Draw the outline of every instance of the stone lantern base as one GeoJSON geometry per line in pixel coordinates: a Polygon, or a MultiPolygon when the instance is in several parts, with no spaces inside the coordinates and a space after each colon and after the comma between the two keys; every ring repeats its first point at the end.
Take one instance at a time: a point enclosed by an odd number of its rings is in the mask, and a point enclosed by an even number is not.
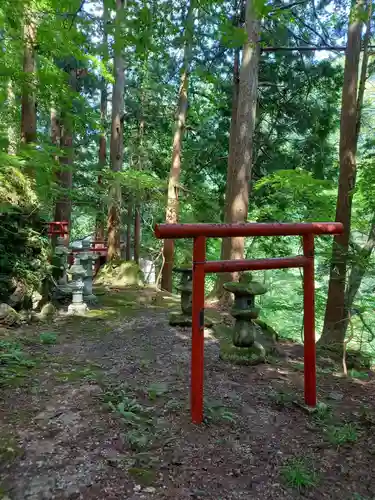
{"type": "Polygon", "coordinates": [[[233,328],[222,324],[214,325],[214,330],[220,341],[220,359],[238,364],[247,365],[254,365],[266,362],[267,356],[279,356],[282,354],[277,343],[277,333],[262,321],[258,321],[263,325],[257,324],[257,319],[253,324],[254,341],[252,345],[248,347],[236,347],[233,343],[233,328]]]}
{"type": "Polygon", "coordinates": [[[68,314],[75,315],[83,315],[87,312],[88,308],[87,304],[83,302],[84,303],[71,303],[68,307],[68,314]]]}

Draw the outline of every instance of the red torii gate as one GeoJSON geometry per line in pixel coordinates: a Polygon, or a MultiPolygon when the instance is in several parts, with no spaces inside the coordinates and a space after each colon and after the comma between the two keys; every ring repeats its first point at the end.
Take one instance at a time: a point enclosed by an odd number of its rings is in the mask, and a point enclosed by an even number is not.
{"type": "Polygon", "coordinates": [[[204,348],[204,333],[205,273],[230,272],[303,267],[304,315],[304,389],[305,403],[313,408],[316,404],[316,358],[315,333],[314,278],[314,235],[341,234],[343,230],[343,224],[330,222],[322,223],[314,222],[312,223],[260,223],[214,224],[161,224],[155,226],[155,236],[160,239],[193,238],[193,287],[192,310],[192,342],[191,365],[191,391],[190,402],[192,423],[200,424],[203,419],[204,348]],[[303,237],[303,256],[279,258],[244,260],[206,261],[206,238],[244,237],[265,236],[289,236],[298,235],[303,237]]]}

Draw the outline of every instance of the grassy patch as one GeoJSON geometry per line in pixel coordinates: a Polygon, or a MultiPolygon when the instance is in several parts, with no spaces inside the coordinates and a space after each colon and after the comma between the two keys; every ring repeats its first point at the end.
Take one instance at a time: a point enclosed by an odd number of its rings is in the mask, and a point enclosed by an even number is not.
{"type": "Polygon", "coordinates": [[[308,460],[301,458],[296,457],[289,460],[283,467],[281,471],[281,476],[285,484],[290,487],[299,490],[315,487],[318,483],[318,476],[314,469],[313,465],[308,460]]]}
{"type": "Polygon", "coordinates": [[[319,423],[323,423],[332,420],[333,417],[332,412],[332,408],[330,405],[323,403],[318,403],[315,408],[315,410],[312,414],[312,417],[315,422],[319,423]]]}
{"type": "Polygon", "coordinates": [[[164,409],[173,413],[173,412],[177,412],[181,410],[184,406],[185,405],[181,402],[175,399],[172,398],[168,400],[164,406],[164,409]]]}
{"type": "Polygon", "coordinates": [[[228,408],[224,406],[219,403],[205,400],[204,410],[205,418],[206,423],[216,423],[225,422],[234,423],[236,420],[236,415],[228,408]]]}
{"type": "Polygon", "coordinates": [[[57,334],[52,332],[42,332],[44,333],[40,333],[39,338],[40,342],[43,344],[51,345],[56,344],[57,340],[57,334]]]}
{"type": "Polygon", "coordinates": [[[147,392],[148,398],[149,398],[151,402],[162,396],[168,392],[168,385],[165,383],[153,383],[148,387],[147,392]]]}
{"type": "Polygon", "coordinates": [[[101,374],[99,370],[95,370],[89,367],[76,367],[68,371],[62,371],[55,374],[55,378],[60,381],[65,382],[73,382],[79,380],[97,381],[99,379],[101,374]]]}
{"type": "Polygon", "coordinates": [[[144,453],[148,450],[163,443],[167,442],[168,427],[163,419],[158,417],[154,407],[146,405],[135,397],[135,392],[125,385],[110,388],[102,395],[102,400],[106,408],[114,414],[122,425],[124,430],[123,436],[128,446],[129,450],[139,453],[144,453]]]}
{"type": "Polygon", "coordinates": [[[295,393],[290,392],[286,391],[279,391],[271,390],[269,394],[272,401],[278,406],[282,408],[289,407],[293,405],[296,398],[296,397],[295,393]]]}
{"type": "Polygon", "coordinates": [[[369,375],[368,372],[355,370],[356,369],[351,369],[347,372],[350,377],[362,380],[366,380],[369,379],[369,375]]]}
{"type": "Polygon", "coordinates": [[[19,343],[10,341],[6,341],[0,340],[0,386],[14,385],[21,381],[30,374],[30,370],[36,366],[35,360],[30,359],[29,355],[24,351],[22,349],[19,343]]]}
{"type": "Polygon", "coordinates": [[[342,425],[333,425],[328,427],[325,432],[327,438],[329,442],[337,446],[341,446],[350,443],[356,442],[358,439],[358,429],[354,424],[350,423],[346,423],[342,425]]]}

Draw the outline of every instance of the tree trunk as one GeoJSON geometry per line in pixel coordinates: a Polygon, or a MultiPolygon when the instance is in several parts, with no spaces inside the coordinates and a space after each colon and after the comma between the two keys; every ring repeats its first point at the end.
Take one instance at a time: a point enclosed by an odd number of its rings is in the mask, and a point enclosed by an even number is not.
{"type": "MultiPolygon", "coordinates": [[[[232,187],[234,178],[235,164],[236,132],[239,87],[239,72],[240,52],[238,48],[234,54],[233,77],[233,84],[232,107],[230,128],[227,173],[226,189],[225,194],[224,217],[224,223],[228,223],[230,220],[231,205],[232,187]]],[[[220,299],[221,303],[226,304],[230,303],[230,294],[225,292],[223,288],[223,284],[228,281],[233,281],[234,277],[229,273],[219,273],[216,282],[216,291],[215,295],[220,299]]],[[[221,248],[221,260],[229,260],[231,253],[231,242],[230,238],[223,238],[221,248]]]]}
{"type": "MultiPolygon", "coordinates": [[[[181,155],[182,143],[186,120],[188,104],[188,89],[189,77],[192,54],[195,0],[190,0],[185,26],[184,40],[184,59],[181,77],[177,110],[177,116],[173,140],[172,155],[172,163],[169,176],[168,189],[168,196],[166,214],[166,223],[173,224],[178,222],[178,192],[181,169],[181,155]]],[[[174,256],[174,241],[166,239],[164,242],[163,253],[165,261],[162,273],[161,288],[168,291],[172,292],[172,275],[174,256]]]]}
{"type": "MultiPolygon", "coordinates": [[[[102,171],[106,164],[107,154],[106,156],[107,138],[106,130],[107,112],[108,105],[107,84],[106,79],[102,77],[101,100],[100,104],[101,126],[101,133],[99,139],[99,169],[100,171],[97,182],[99,190],[99,197],[100,195],[100,189],[102,185],[102,171]]],[[[105,236],[105,223],[104,208],[100,202],[99,210],[96,215],[96,221],[95,240],[104,240],[105,236]]],[[[106,63],[108,56],[108,38],[107,31],[108,13],[106,5],[106,1],[103,1],[103,56],[106,63]]]]}
{"type": "MultiPolygon", "coordinates": [[[[358,261],[353,265],[350,273],[346,290],[346,310],[350,313],[356,295],[360,287],[362,280],[365,275],[367,267],[369,263],[371,255],[375,247],[375,215],[374,213],[369,234],[366,243],[360,251],[358,261]]],[[[349,315],[347,312],[344,322],[345,335],[349,320],[349,315]]]]}
{"type": "MultiPolygon", "coordinates": [[[[101,170],[105,167],[107,155],[106,154],[106,148],[107,144],[105,126],[107,111],[107,93],[106,84],[103,80],[103,87],[101,93],[101,103],[100,110],[101,114],[102,130],[99,140],[99,169],[101,170]]],[[[95,239],[102,241],[105,239],[105,231],[104,210],[101,202],[99,208],[96,215],[96,220],[95,239]]],[[[100,197],[100,189],[102,185],[102,174],[101,171],[98,175],[97,183],[100,197]]]]}
{"type": "Polygon", "coordinates": [[[138,264],[139,264],[140,252],[140,247],[141,225],[141,220],[140,207],[138,204],[135,208],[134,223],[134,261],[138,264]]]}
{"type": "MultiPolygon", "coordinates": [[[[243,48],[239,79],[238,100],[236,124],[236,141],[232,172],[231,186],[227,206],[227,217],[228,223],[239,223],[247,221],[250,185],[252,170],[252,160],[253,140],[256,117],[258,86],[259,44],[259,37],[260,23],[255,10],[254,0],[246,0],[245,23],[247,38],[243,48]]],[[[228,252],[230,259],[244,259],[244,237],[230,238],[230,246],[228,252]]],[[[237,275],[232,275],[232,279],[237,279],[237,275]]]]}
{"type": "MultiPolygon", "coordinates": [[[[135,205],[134,224],[134,261],[139,264],[140,253],[141,233],[141,206],[138,200],[135,205]]],[[[137,163],[138,170],[143,170],[143,144],[144,126],[145,124],[143,114],[144,101],[144,97],[142,93],[141,100],[141,116],[139,128],[139,144],[138,165],[137,163]]]]}
{"type": "MultiPolygon", "coordinates": [[[[359,252],[358,260],[352,264],[345,293],[346,314],[343,327],[344,331],[343,335],[345,336],[349,322],[350,312],[352,308],[355,297],[361,285],[362,280],[366,273],[366,270],[375,246],[375,212],[373,215],[369,233],[366,243],[359,252]]],[[[357,100],[357,118],[356,129],[357,143],[360,133],[362,112],[366,82],[368,77],[367,75],[369,56],[369,45],[371,37],[371,26],[372,2],[370,1],[368,5],[368,16],[366,24],[366,31],[363,43],[363,53],[357,100]]]]}
{"type": "MultiPolygon", "coordinates": [[[[110,152],[111,170],[116,173],[122,170],[124,150],[123,143],[124,98],[125,74],[124,60],[122,55],[121,34],[122,21],[124,14],[124,8],[125,0],[116,0],[116,12],[114,42],[114,81],[112,99],[112,120],[111,129],[110,152]]],[[[108,214],[108,252],[107,257],[109,261],[121,258],[120,240],[121,202],[121,186],[119,181],[115,177],[110,190],[110,204],[108,214]]]]}
{"type": "Polygon", "coordinates": [[[17,155],[17,130],[15,126],[15,121],[14,110],[16,107],[16,98],[14,93],[13,84],[12,80],[10,79],[7,86],[7,96],[9,113],[8,116],[8,155],[17,155]]]}
{"type": "Polygon", "coordinates": [[[318,342],[322,345],[329,345],[342,348],[345,337],[345,320],[347,313],[345,302],[345,286],[349,240],[350,236],[352,197],[355,184],[356,168],[357,133],[357,89],[361,44],[362,21],[360,12],[362,5],[361,0],[357,0],[351,12],[348,30],[347,46],[345,60],[340,129],[340,168],[338,194],[336,212],[336,221],[344,224],[344,233],[335,237],[333,243],[330,276],[327,302],[322,336],[318,342]]]}
{"type": "MultiPolygon", "coordinates": [[[[59,159],[60,164],[56,174],[57,183],[61,191],[56,201],[54,221],[67,221],[70,228],[72,203],[71,202],[71,195],[73,175],[73,160],[74,156],[73,141],[73,109],[66,109],[61,112],[60,118],[60,122],[58,122],[56,111],[52,109],[51,116],[51,130],[52,140],[57,142],[60,138],[60,146],[64,153],[59,159]]],[[[77,80],[76,69],[69,69],[69,84],[72,90],[76,92],[77,86],[77,80]]],[[[69,241],[69,235],[65,235],[66,245],[69,241]]]]}
{"type": "Polygon", "coordinates": [[[24,28],[23,27],[24,44],[23,69],[25,82],[23,86],[21,106],[21,142],[27,144],[36,142],[36,111],[35,88],[35,74],[36,70],[35,57],[36,29],[35,21],[32,19],[32,15],[25,13],[24,28]]]}
{"type": "Polygon", "coordinates": [[[128,203],[127,223],[126,238],[126,257],[125,257],[127,261],[131,261],[132,257],[132,251],[131,253],[132,243],[132,231],[133,209],[133,202],[131,198],[128,203]]]}

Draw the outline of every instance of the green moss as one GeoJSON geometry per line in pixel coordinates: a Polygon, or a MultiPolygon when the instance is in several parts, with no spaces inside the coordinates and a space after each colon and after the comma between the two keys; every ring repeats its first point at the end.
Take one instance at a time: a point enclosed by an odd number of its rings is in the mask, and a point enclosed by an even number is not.
{"type": "Polygon", "coordinates": [[[131,476],[140,483],[145,486],[151,485],[156,479],[156,471],[152,469],[148,469],[135,467],[131,467],[133,468],[128,469],[128,472],[130,476],[131,476]]]}
{"type": "Polygon", "coordinates": [[[224,342],[220,344],[220,359],[231,362],[235,364],[246,365],[252,365],[260,363],[265,361],[263,356],[261,356],[259,350],[255,347],[236,347],[230,344],[224,342]]]}
{"type": "Polygon", "coordinates": [[[139,286],[143,285],[143,274],[141,271],[139,266],[134,262],[123,261],[119,260],[114,262],[109,262],[100,269],[95,279],[95,284],[117,287],[125,287],[137,285],[139,286]]]}
{"type": "Polygon", "coordinates": [[[9,465],[12,462],[17,458],[23,454],[23,450],[17,443],[13,436],[0,436],[0,464],[5,464],[9,465]]]}

